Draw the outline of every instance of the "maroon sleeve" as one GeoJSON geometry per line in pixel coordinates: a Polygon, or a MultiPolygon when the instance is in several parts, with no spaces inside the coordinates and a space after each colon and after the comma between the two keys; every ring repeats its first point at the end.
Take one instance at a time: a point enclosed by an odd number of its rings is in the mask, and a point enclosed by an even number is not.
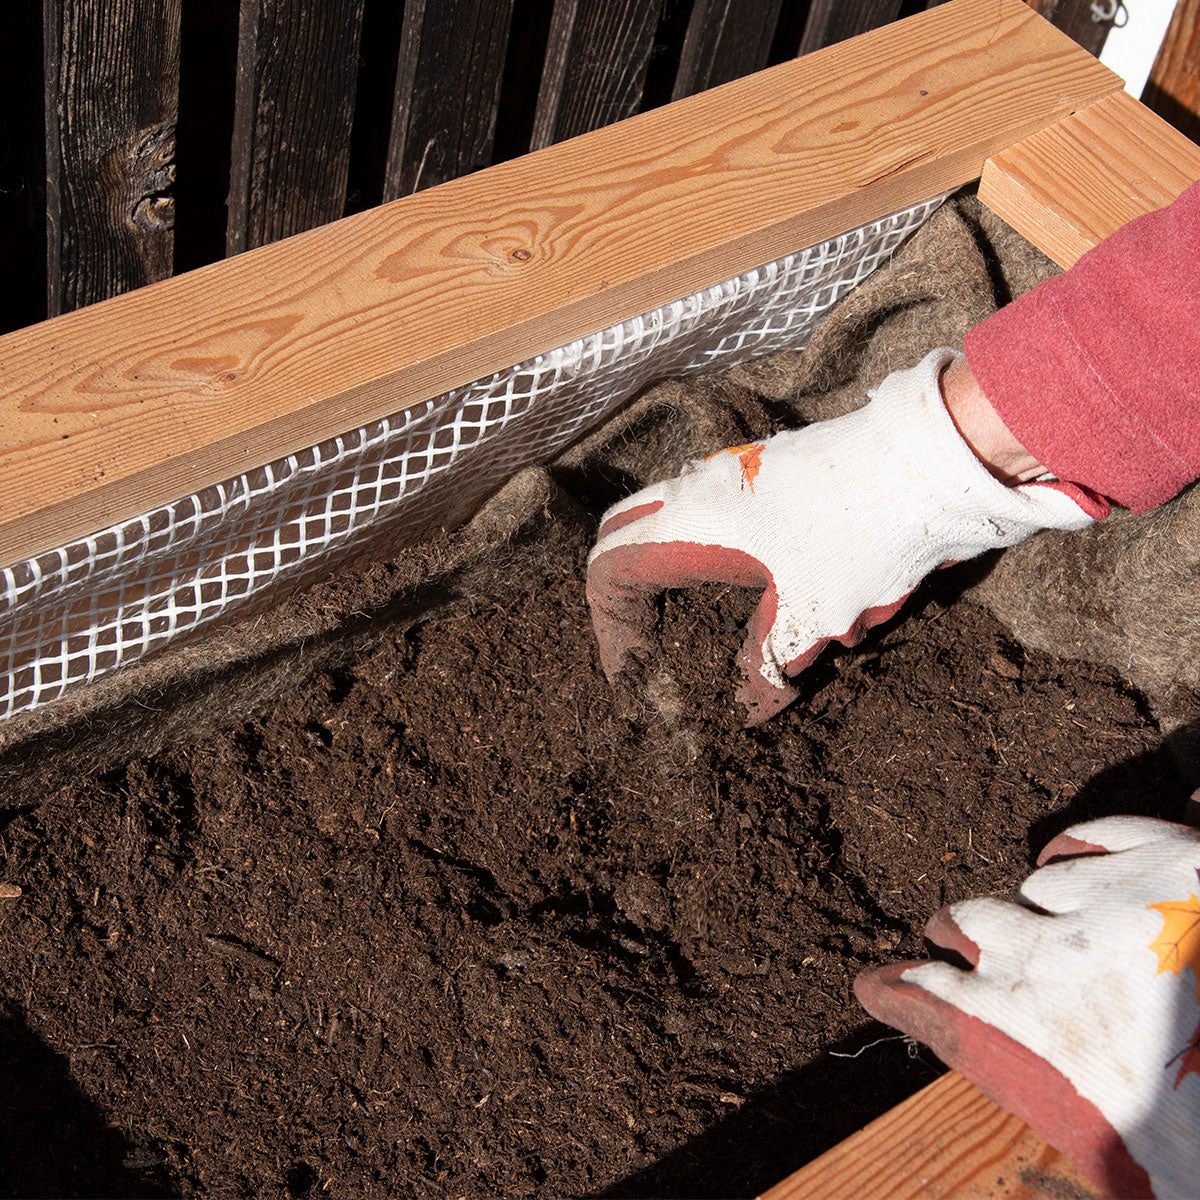
{"type": "Polygon", "coordinates": [[[1129,223],[1082,257],[1069,271],[1042,283],[969,331],[964,353],[982,389],[1013,435],[1060,479],[1078,483],[1140,513],[1161,503],[1200,475],[1200,213],[1200,186],[1197,182],[1169,206],[1129,223]]]}

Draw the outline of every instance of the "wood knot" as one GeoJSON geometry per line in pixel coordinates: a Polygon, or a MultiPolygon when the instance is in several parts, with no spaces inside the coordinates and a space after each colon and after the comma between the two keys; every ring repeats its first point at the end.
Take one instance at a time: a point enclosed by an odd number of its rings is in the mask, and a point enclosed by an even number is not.
{"type": "Polygon", "coordinates": [[[175,226],[175,199],[169,194],[174,185],[176,177],[175,156],[176,140],[174,123],[161,122],[139,131],[128,148],[127,176],[129,185],[129,221],[137,228],[155,233],[169,231],[175,226]]]}
{"type": "Polygon", "coordinates": [[[130,219],[134,225],[149,232],[163,232],[173,229],[175,221],[175,202],[173,197],[162,195],[141,198],[135,203],[130,219]]]}

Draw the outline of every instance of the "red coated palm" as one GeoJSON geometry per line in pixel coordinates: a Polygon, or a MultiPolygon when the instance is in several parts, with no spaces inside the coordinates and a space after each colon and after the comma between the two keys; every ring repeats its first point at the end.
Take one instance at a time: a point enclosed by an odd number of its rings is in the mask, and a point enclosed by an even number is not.
{"type": "Polygon", "coordinates": [[[936,914],[925,931],[932,944],[967,961],[970,971],[943,961],[899,964],[866,973],[856,981],[855,992],[870,1013],[920,1039],[999,1103],[1022,1117],[1106,1190],[1120,1196],[1187,1195],[1200,1173],[1200,1128],[1200,902],[1193,891],[1200,866],[1200,832],[1145,818],[1109,818],[1077,827],[1048,845],[1039,860],[1044,866],[1023,883],[1016,904],[988,898],[959,903],[936,914]]]}

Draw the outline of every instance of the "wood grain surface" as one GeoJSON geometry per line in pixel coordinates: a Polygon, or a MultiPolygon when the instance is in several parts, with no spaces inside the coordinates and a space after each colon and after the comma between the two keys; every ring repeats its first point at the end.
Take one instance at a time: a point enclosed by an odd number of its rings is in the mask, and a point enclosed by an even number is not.
{"type": "MultiPolygon", "coordinates": [[[[1113,19],[1097,20],[1093,8],[1093,0],[1025,0],[1037,12],[1094,55],[1099,56],[1113,24],[1113,19]]],[[[1113,18],[1118,14],[1114,7],[1113,18]]]]}
{"type": "Polygon", "coordinates": [[[961,1076],[951,1071],[765,1193],[761,1200],[1033,1200],[1054,1196],[1068,1200],[1089,1200],[1101,1195],[1065,1156],[1043,1142],[1022,1121],[999,1108],[961,1076]]]}
{"type": "Polygon", "coordinates": [[[364,0],[324,0],[319,6],[304,0],[242,0],[238,57],[238,72],[226,252],[233,255],[334,220],[344,215],[364,0]]]}
{"type": "Polygon", "coordinates": [[[1194,141],[1200,142],[1200,0],[1178,0],[1142,97],[1144,103],[1194,141]]]}
{"type": "Polygon", "coordinates": [[[984,165],[979,198],[1064,268],[1129,220],[1167,204],[1200,176],[1200,148],[1122,90],[1106,97],[997,154],[984,165]]]}
{"type": "Polygon", "coordinates": [[[48,311],[53,316],[171,276],[173,263],[175,140],[178,111],[180,35],[180,0],[46,0],[43,10],[46,134],[48,311]]]}
{"type": "Polygon", "coordinates": [[[383,198],[391,200],[487,166],[491,162],[503,70],[512,17],[513,0],[406,0],[383,198]]]}
{"type": "Polygon", "coordinates": [[[663,0],[555,0],[530,146],[534,150],[623,119],[638,111],[663,0]]]}
{"type": "Polygon", "coordinates": [[[1120,86],[1118,78],[1015,0],[953,0],[931,11],[570,141],[0,339],[0,564],[13,562],[329,437],[977,177],[988,156],[1120,86]]]}
{"type": "Polygon", "coordinates": [[[671,98],[677,99],[735,79],[766,67],[783,0],[696,0],[689,19],[671,98]]]}

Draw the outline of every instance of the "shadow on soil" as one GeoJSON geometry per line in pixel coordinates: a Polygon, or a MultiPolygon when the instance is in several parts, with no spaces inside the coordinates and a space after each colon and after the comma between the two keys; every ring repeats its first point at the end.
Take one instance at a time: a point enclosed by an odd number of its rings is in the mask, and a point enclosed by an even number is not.
{"type": "Polygon", "coordinates": [[[28,1197],[165,1197],[179,1194],[179,1188],[162,1162],[135,1162],[135,1149],[120,1132],[109,1126],[99,1108],[80,1091],[70,1075],[67,1059],[51,1050],[29,1027],[19,1005],[4,1004],[0,1006],[0,1076],[5,1086],[0,1105],[0,1195],[28,1197]]]}
{"type": "MultiPolygon", "coordinates": [[[[733,1113],[662,1159],[592,1196],[588,1200],[634,1200],[757,1196],[936,1078],[943,1068],[928,1050],[865,1016],[861,1028],[815,1061],[782,1075],[777,1081],[753,1094],[733,1113]]],[[[1200,804],[1187,798],[1200,782],[1191,766],[1200,740],[1200,725],[1190,725],[1167,736],[1157,750],[1136,755],[1095,775],[1053,817],[1034,823],[1029,833],[1031,861],[1046,842],[1072,824],[1104,816],[1137,814],[1200,825],[1200,804]],[[1175,795],[1172,811],[1147,810],[1145,796],[1175,795]]]]}
{"type": "Polygon", "coordinates": [[[589,1200],[614,1200],[737,1197],[755,1197],[934,1079],[943,1069],[928,1051],[864,1015],[862,1026],[811,1063],[782,1075],[777,1081],[751,1095],[737,1110],[705,1132],[646,1168],[591,1196],[589,1200]]]}
{"type": "Polygon", "coordinates": [[[1113,765],[1091,777],[1062,808],[1052,815],[1032,823],[1029,832],[1030,858],[1034,861],[1044,845],[1072,825],[1107,816],[1140,815],[1200,826],[1200,807],[1189,798],[1200,786],[1200,722],[1182,727],[1167,735],[1156,749],[1132,756],[1113,765]],[[1169,805],[1164,810],[1161,797],[1171,797],[1169,805]]]}

